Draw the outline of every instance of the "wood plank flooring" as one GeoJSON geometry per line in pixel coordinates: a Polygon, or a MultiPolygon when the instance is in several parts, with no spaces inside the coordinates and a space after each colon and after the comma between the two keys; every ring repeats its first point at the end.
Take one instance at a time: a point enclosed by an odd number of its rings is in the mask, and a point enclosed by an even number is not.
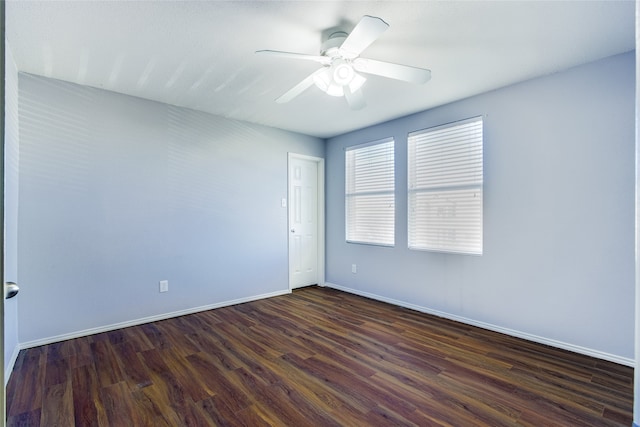
{"type": "Polygon", "coordinates": [[[285,295],[20,351],[7,391],[8,426],[358,426],[409,425],[430,426],[630,426],[632,421],[633,372],[631,368],[502,335],[326,288],[310,287],[285,295]]]}

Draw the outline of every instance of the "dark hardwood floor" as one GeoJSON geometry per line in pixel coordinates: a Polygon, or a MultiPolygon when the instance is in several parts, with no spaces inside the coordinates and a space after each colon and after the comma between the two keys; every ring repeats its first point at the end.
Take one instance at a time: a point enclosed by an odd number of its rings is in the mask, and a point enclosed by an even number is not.
{"type": "Polygon", "coordinates": [[[326,288],[310,287],[282,296],[199,313],[20,351],[7,391],[8,426],[267,426],[374,426],[381,425],[514,426],[630,426],[632,421],[633,372],[631,368],[502,335],[326,288]]]}

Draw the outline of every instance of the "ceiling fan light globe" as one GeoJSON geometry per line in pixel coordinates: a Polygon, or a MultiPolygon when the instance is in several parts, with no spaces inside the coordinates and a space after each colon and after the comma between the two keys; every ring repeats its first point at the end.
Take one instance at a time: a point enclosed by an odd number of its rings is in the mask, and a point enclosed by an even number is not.
{"type": "Polygon", "coordinates": [[[324,92],[331,96],[339,97],[344,95],[344,91],[341,85],[336,84],[333,79],[331,69],[327,68],[326,71],[314,75],[314,82],[317,87],[324,92]]]}
{"type": "Polygon", "coordinates": [[[332,82],[330,74],[326,72],[321,72],[321,73],[314,75],[314,82],[317,87],[321,90],[325,92],[327,92],[332,82]]]}
{"type": "Polygon", "coordinates": [[[353,79],[355,75],[355,71],[351,65],[345,62],[341,62],[334,67],[333,74],[333,79],[336,84],[344,86],[350,84],[353,79]]]}
{"type": "Polygon", "coordinates": [[[326,92],[328,95],[336,97],[340,97],[344,96],[344,91],[343,86],[339,85],[338,85],[334,84],[330,85],[327,91],[326,92]]]}
{"type": "Polygon", "coordinates": [[[354,71],[354,75],[351,81],[348,86],[349,86],[349,90],[353,93],[360,89],[366,81],[365,77],[355,72],[354,71]]]}

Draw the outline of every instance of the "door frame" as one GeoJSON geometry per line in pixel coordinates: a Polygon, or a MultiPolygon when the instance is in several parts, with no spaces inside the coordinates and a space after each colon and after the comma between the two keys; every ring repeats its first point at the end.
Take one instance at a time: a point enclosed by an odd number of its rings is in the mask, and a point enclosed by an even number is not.
{"type": "Polygon", "coordinates": [[[290,231],[290,215],[289,202],[291,198],[290,190],[291,182],[291,163],[293,159],[308,160],[317,163],[317,260],[318,286],[325,286],[325,159],[323,158],[289,152],[287,164],[287,246],[288,284],[289,288],[289,292],[292,292],[292,275],[290,261],[290,231]]]}

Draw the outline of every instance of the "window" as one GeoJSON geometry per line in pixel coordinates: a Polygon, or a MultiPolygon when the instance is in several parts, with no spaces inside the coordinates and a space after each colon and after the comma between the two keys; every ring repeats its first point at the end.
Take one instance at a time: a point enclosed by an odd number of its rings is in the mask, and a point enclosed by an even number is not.
{"type": "Polygon", "coordinates": [[[394,246],[395,216],[394,171],[394,141],[391,137],[390,138],[347,148],[345,154],[345,171],[346,241],[354,243],[364,243],[390,246],[394,246]]]}
{"type": "Polygon", "coordinates": [[[428,250],[482,255],[483,196],[483,122],[481,117],[470,119],[411,133],[408,137],[408,242],[410,249],[428,250]]]}

